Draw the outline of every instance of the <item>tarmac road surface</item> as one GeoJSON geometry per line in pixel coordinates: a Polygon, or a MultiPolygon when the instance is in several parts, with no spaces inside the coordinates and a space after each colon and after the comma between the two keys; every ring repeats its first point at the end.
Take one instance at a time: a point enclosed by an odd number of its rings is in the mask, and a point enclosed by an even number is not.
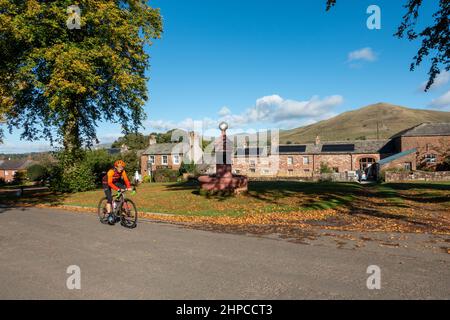
{"type": "MultiPolygon", "coordinates": [[[[227,299],[390,299],[431,298],[450,299],[450,255],[439,248],[449,243],[450,237],[425,235],[401,235],[405,239],[398,248],[369,241],[362,247],[356,248],[351,244],[336,246],[337,239],[325,235],[307,244],[292,243],[274,236],[261,237],[196,230],[177,225],[141,221],[136,229],[128,230],[119,225],[111,226],[100,224],[94,215],[47,209],[0,208],[0,299],[227,299]],[[368,290],[366,283],[369,276],[367,269],[370,265],[379,266],[381,271],[381,290],[368,290]],[[81,289],[68,290],[66,283],[69,276],[66,269],[72,265],[79,266],[81,273],[80,279],[81,289]]],[[[390,234],[377,234],[370,236],[387,238],[390,234]]],[[[352,233],[356,238],[362,234],[352,233]]]]}

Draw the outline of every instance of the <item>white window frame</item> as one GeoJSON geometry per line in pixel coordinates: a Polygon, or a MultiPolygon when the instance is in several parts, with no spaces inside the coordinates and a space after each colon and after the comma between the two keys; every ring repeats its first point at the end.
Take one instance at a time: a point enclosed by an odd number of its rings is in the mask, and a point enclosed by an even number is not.
{"type": "Polygon", "coordinates": [[[9,171],[7,170],[5,170],[5,176],[9,176],[9,171]]]}
{"type": "Polygon", "coordinates": [[[152,165],[155,164],[155,157],[154,155],[150,155],[148,158],[148,163],[152,165]]]}
{"type": "Polygon", "coordinates": [[[287,157],[287,165],[293,165],[294,161],[294,158],[290,156],[291,157],[287,157]]]}
{"type": "Polygon", "coordinates": [[[172,155],[172,160],[174,165],[179,165],[180,163],[180,156],[178,155],[172,155]]]}
{"type": "Polygon", "coordinates": [[[303,164],[306,165],[310,164],[310,162],[309,157],[305,156],[303,156],[303,164]]]}
{"type": "Polygon", "coordinates": [[[164,165],[168,165],[168,156],[166,155],[162,155],[161,158],[161,164],[164,165]],[[163,160],[166,159],[166,161],[163,160]]]}
{"type": "Polygon", "coordinates": [[[426,154],[425,159],[427,163],[436,163],[437,158],[435,154],[426,154]]]}

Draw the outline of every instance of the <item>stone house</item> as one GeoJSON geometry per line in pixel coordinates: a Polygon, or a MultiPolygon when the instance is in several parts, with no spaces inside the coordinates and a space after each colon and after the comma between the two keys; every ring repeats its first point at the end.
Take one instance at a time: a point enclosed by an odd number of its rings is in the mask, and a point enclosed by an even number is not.
{"type": "Polygon", "coordinates": [[[184,143],[178,143],[174,142],[166,143],[157,143],[155,135],[151,135],[149,139],[149,147],[140,153],[141,175],[144,176],[149,175],[153,172],[160,169],[166,169],[177,170],[180,168],[182,161],[189,163],[192,161],[199,162],[202,157],[202,151],[199,136],[193,132],[189,132],[183,141],[187,141],[184,143]]]}

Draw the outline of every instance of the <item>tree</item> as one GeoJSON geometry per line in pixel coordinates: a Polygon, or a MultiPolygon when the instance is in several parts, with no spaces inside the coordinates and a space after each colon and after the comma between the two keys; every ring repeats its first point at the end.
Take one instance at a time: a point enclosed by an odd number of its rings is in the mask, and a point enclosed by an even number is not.
{"type": "MultiPolygon", "coordinates": [[[[431,26],[427,26],[422,30],[418,32],[415,31],[419,15],[419,10],[423,3],[423,0],[407,0],[404,6],[407,10],[406,14],[404,15],[396,33],[393,35],[399,38],[407,37],[411,41],[421,38],[422,42],[421,46],[411,64],[410,69],[412,71],[421,64],[424,58],[430,55],[431,65],[428,73],[429,77],[425,90],[426,92],[432,85],[437,75],[444,69],[450,72],[450,35],[449,26],[450,4],[449,0],[439,0],[439,9],[433,14],[434,22],[431,26]]],[[[327,11],[336,4],[337,0],[327,0],[327,11]]]]}
{"type": "Polygon", "coordinates": [[[115,141],[113,143],[111,147],[114,148],[120,148],[123,144],[127,146],[130,150],[140,150],[144,149],[149,146],[148,145],[148,136],[146,136],[140,133],[129,133],[131,134],[127,134],[124,136],[119,138],[115,141]]]}
{"type": "Polygon", "coordinates": [[[76,150],[84,146],[92,146],[97,139],[96,124],[102,120],[120,124],[124,133],[137,131],[145,117],[143,106],[148,97],[145,72],[149,65],[149,57],[143,46],[152,44],[152,39],[159,38],[162,32],[162,20],[158,9],[151,8],[144,0],[79,0],[75,2],[81,10],[81,29],[69,28],[68,24],[77,14],[67,14],[68,4],[73,4],[65,0],[45,1],[0,0],[0,98],[0,113],[7,121],[9,130],[22,127],[22,138],[29,140],[44,138],[52,142],[61,142],[66,152],[77,155],[76,150]]]}

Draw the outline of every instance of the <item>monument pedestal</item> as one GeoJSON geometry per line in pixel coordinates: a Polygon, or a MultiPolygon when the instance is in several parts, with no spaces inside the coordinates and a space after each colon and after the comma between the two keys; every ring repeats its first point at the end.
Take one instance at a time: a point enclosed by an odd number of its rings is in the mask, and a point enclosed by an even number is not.
{"type": "Polygon", "coordinates": [[[225,123],[221,123],[219,127],[222,133],[222,138],[216,146],[216,173],[212,175],[204,175],[199,177],[198,179],[201,189],[208,192],[223,191],[231,192],[236,194],[248,191],[248,177],[241,175],[236,175],[232,174],[232,167],[231,163],[232,149],[230,149],[226,137],[226,130],[229,126],[225,123]]]}

